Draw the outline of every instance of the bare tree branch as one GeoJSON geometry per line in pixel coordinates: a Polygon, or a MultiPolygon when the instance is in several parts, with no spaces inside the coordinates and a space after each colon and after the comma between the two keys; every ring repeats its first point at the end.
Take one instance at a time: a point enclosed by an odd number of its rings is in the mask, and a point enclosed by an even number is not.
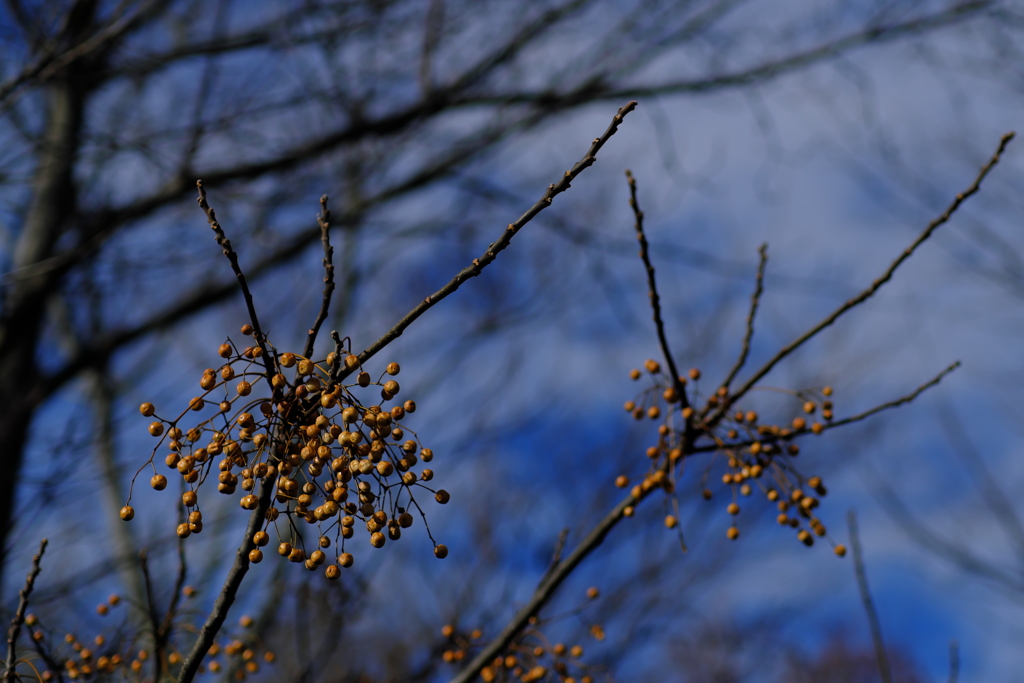
{"type": "Polygon", "coordinates": [[[859,538],[856,514],[854,510],[850,510],[848,514],[848,524],[855,574],[864,609],[868,620],[878,667],[881,678],[884,683],[893,683],[891,670],[882,635],[880,623],[868,585],[861,544],[859,538]]]}
{"type": "Polygon", "coordinates": [[[660,299],[657,289],[655,271],[650,258],[648,243],[643,230],[643,219],[644,215],[638,204],[636,182],[631,172],[627,169],[626,174],[630,192],[629,204],[634,213],[636,234],[640,247],[639,254],[646,271],[648,288],[648,295],[658,338],[662,353],[669,370],[671,379],[681,410],[686,409],[689,405],[684,383],[680,376],[673,356],[670,350],[661,313],[660,299]]]}
{"type": "Polygon", "coordinates": [[[897,269],[941,226],[947,222],[964,202],[979,191],[981,183],[1000,159],[1001,155],[1015,134],[1011,131],[1002,137],[996,151],[984,165],[970,186],[958,195],[941,215],[933,220],[918,236],[889,266],[871,285],[843,304],[795,340],[782,348],[747,380],[740,388],[725,399],[710,420],[712,424],[717,423],[728,410],[779,363],[836,321],[844,314],[869,299],[884,285],[890,280],[897,269]]]}
{"type": "Polygon", "coordinates": [[[6,663],[4,678],[5,683],[12,683],[18,676],[16,672],[16,645],[21,628],[24,623],[30,597],[37,577],[41,571],[41,560],[47,546],[48,542],[45,538],[41,541],[39,550],[33,558],[32,570],[27,576],[23,587],[19,593],[19,604],[8,631],[6,663]]]}

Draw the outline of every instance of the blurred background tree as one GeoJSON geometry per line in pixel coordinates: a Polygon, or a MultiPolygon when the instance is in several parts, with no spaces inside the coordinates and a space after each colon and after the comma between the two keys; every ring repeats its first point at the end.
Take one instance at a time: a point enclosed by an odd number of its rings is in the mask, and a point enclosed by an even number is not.
{"type": "MultiPolygon", "coordinates": [[[[156,584],[173,585],[175,545],[155,510],[132,528],[116,519],[147,446],[134,407],[181,400],[219,344],[245,320],[235,284],[192,201],[196,177],[212,191],[278,341],[298,346],[319,301],[317,198],[331,195],[340,283],[330,327],[361,348],[485,247],[498,227],[516,218],[626,99],[640,99],[640,114],[614,141],[593,171],[468,290],[459,292],[390,349],[422,407],[419,420],[457,465],[439,473],[457,501],[435,523],[462,564],[420,566],[419,552],[395,548],[342,592],[272,572],[244,597],[269,640],[285,635],[274,679],[353,680],[364,674],[399,680],[444,676],[433,646],[446,620],[494,630],[544,569],[561,529],[579,532],[606,507],[611,479],[634,468],[645,443],[617,407],[633,394],[625,373],[655,351],[620,169],[629,165],[640,179],[677,355],[685,365],[721,370],[720,340],[739,340],[758,244],[767,239],[778,256],[766,279],[765,332],[752,351],[769,350],[847,297],[961,188],[1021,108],[1020,8],[1015,2],[829,2],[790,7],[751,1],[391,2],[8,2],[0,12],[4,55],[0,102],[0,204],[2,291],[0,325],[0,505],[5,599],[11,600],[40,534],[76,561],[53,569],[37,598],[93,609],[95,597],[116,590],[142,600],[137,548],[148,547],[156,584]],[[400,656],[354,659],[373,646],[400,656]]],[[[905,413],[809,454],[864,513],[865,544],[884,559],[881,604],[909,657],[944,672],[948,640],[963,639],[967,672],[1005,672],[1019,628],[984,589],[987,581],[1019,601],[1024,542],[1010,491],[1022,472],[1010,457],[1021,438],[1013,339],[1019,338],[1020,168],[1011,157],[979,200],[936,240],[940,247],[850,332],[827,337],[797,367],[770,377],[773,386],[838,386],[838,404],[869,405],[913,387],[955,358],[964,359],[963,384],[914,418],[905,413]],[[983,609],[1007,628],[1002,647],[965,628],[983,609]],[[931,595],[960,580],[957,566],[981,577],[930,613],[931,595]],[[888,519],[872,512],[886,510],[933,554],[913,554],[888,519]],[[896,577],[919,565],[932,582],[908,590],[896,577]],[[976,445],[964,467],[965,444],[944,432],[960,422],[976,445]]],[[[648,518],[581,570],[577,594],[600,577],[604,598],[593,608],[610,635],[596,658],[624,680],[663,671],[677,642],[751,629],[786,610],[790,631],[750,643],[788,667],[778,638],[830,657],[845,651],[819,633],[861,620],[855,597],[822,609],[822,597],[855,590],[848,567],[815,549],[813,557],[769,525],[745,518],[743,545],[726,546],[723,506],[680,493],[689,554],[648,518]],[[790,577],[765,587],[764,575],[790,577]]],[[[228,506],[188,565],[192,583],[217,582],[243,520],[228,506]]],[[[739,679],[776,675],[769,666],[739,679]]]]}

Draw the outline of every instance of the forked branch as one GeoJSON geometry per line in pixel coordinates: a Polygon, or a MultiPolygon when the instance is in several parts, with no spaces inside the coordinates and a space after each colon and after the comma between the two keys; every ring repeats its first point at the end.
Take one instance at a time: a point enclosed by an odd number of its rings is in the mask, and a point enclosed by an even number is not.
{"type": "MultiPolygon", "coordinates": [[[[468,279],[476,276],[504,250],[518,231],[552,203],[554,197],[568,189],[575,178],[596,160],[596,154],[617,130],[625,115],[635,108],[637,102],[629,102],[619,110],[602,136],[594,139],[586,155],[564,174],[559,182],[551,184],[541,199],[516,221],[508,225],[497,240],[478,258],[458,273],[443,287],[425,299],[359,356],[360,364],[364,363],[403,333],[408,326],[434,305],[454,292],[468,279]]],[[[237,550],[234,562],[213,607],[181,669],[178,680],[182,683],[192,681],[203,659],[224,622],[250,564],[248,554],[254,547],[253,536],[262,526],[265,512],[270,505],[276,479],[276,473],[261,480],[258,504],[252,511],[244,536],[237,550]]],[[[199,201],[241,286],[257,340],[263,350],[268,376],[273,372],[273,361],[265,346],[265,338],[259,325],[251,294],[235,253],[208,203],[201,181],[198,181],[199,201]]],[[[331,250],[327,236],[328,215],[324,198],[320,223],[325,252],[324,264],[326,268],[324,297],[320,315],[307,340],[307,356],[311,354],[317,330],[325,317],[333,284],[333,268],[330,264],[331,250]]],[[[568,559],[558,565],[545,583],[548,596],[589,551],[582,552],[578,549],[568,559]]],[[[610,515],[606,530],[592,532],[591,537],[598,533],[598,542],[616,522],[610,515]]],[[[337,380],[342,381],[352,370],[339,373],[337,380]]],[[[340,338],[335,333],[334,340],[337,347],[341,346],[340,338]]]]}
{"type": "Polygon", "coordinates": [[[981,169],[975,179],[967,189],[957,195],[944,212],[932,221],[928,225],[918,236],[889,266],[882,274],[861,292],[840,306],[822,320],[792,342],[782,348],[747,380],[738,390],[726,398],[708,422],[715,425],[727,411],[779,363],[836,321],[843,315],[873,296],[877,291],[891,279],[895,272],[937,229],[948,221],[965,201],[980,190],[981,183],[999,161],[1008,144],[1015,136],[1015,132],[1009,132],[1002,137],[996,151],[981,169]]]}

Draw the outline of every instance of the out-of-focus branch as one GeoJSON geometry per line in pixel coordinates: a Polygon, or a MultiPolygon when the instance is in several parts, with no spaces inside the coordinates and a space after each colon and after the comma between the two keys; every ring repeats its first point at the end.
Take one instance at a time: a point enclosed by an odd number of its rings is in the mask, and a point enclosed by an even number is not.
{"type": "Polygon", "coordinates": [[[165,650],[167,641],[162,637],[155,594],[153,589],[152,578],[149,571],[147,552],[143,551],[139,553],[139,568],[144,580],[145,590],[145,611],[152,633],[153,643],[154,677],[157,681],[162,680],[166,672],[167,663],[165,650]]]}
{"type": "Polygon", "coordinates": [[[869,589],[858,530],[856,514],[854,510],[850,510],[848,514],[848,524],[855,574],[864,609],[868,620],[873,644],[880,676],[884,683],[893,683],[891,669],[883,640],[879,618],[869,589]]]}
{"type": "Polygon", "coordinates": [[[668,81],[637,87],[613,87],[599,78],[593,78],[569,92],[560,94],[550,90],[524,91],[513,93],[498,93],[475,96],[472,101],[478,104],[528,104],[565,107],[577,105],[584,101],[631,98],[637,99],[662,95],[690,93],[701,93],[734,88],[771,80],[792,72],[827,60],[865,45],[889,42],[908,35],[937,29],[954,24],[992,7],[992,0],[977,0],[956,5],[945,11],[885,26],[871,26],[785,57],[731,72],[703,78],[668,81]]]}
{"type": "Polygon", "coordinates": [[[750,307],[746,322],[744,338],[742,343],[740,355],[721,385],[727,389],[745,364],[749,355],[754,329],[754,324],[763,288],[763,278],[768,257],[767,250],[767,244],[762,244],[759,249],[759,262],[755,280],[755,289],[752,295],[750,307]]]}
{"type": "Polygon", "coordinates": [[[17,95],[24,85],[31,83],[37,85],[47,82],[55,75],[75,62],[110,47],[156,8],[166,3],[166,0],[149,0],[132,14],[124,13],[114,17],[106,26],[79,42],[61,52],[46,52],[42,54],[16,74],[0,85],[0,106],[9,106],[11,97],[17,95]]]}
{"type": "MultiPolygon", "coordinates": [[[[159,331],[228,298],[236,292],[237,284],[232,282],[198,288],[175,305],[130,328],[113,332],[103,338],[84,344],[63,366],[22,396],[25,400],[38,404],[74,378],[84,369],[97,366],[119,349],[132,343],[150,333],[159,331]]],[[[364,200],[361,204],[348,208],[339,222],[345,224],[355,221],[367,210],[413,191],[444,175],[507,133],[510,128],[506,126],[501,132],[497,130],[480,138],[478,144],[466,149],[455,150],[417,174],[364,200]]],[[[313,240],[313,235],[308,230],[300,232],[279,249],[259,260],[247,271],[250,279],[260,276],[301,255],[313,240]]]]}
{"type": "Polygon", "coordinates": [[[49,541],[45,538],[41,541],[38,553],[33,558],[32,571],[27,575],[24,586],[19,593],[19,603],[8,632],[6,660],[6,668],[4,676],[5,683],[10,683],[19,678],[16,672],[16,645],[21,628],[24,623],[30,597],[37,577],[41,571],[41,560],[49,541]]]}

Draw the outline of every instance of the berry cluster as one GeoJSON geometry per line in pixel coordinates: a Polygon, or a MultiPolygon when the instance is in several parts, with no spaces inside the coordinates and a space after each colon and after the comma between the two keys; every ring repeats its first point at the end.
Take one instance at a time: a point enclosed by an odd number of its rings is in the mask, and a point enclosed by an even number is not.
{"type": "MultiPolygon", "coordinates": [[[[504,683],[512,681],[527,683],[551,679],[560,683],[594,683],[594,669],[581,661],[585,650],[581,644],[569,645],[558,642],[551,642],[539,628],[540,622],[536,616],[529,621],[529,628],[522,632],[503,654],[498,656],[480,671],[480,679],[486,683],[504,683]]],[[[445,625],[442,629],[442,634],[449,644],[442,656],[445,662],[458,662],[469,656],[483,634],[478,628],[466,633],[459,633],[453,625],[445,625]]],[[[604,630],[599,624],[593,624],[590,629],[591,636],[599,641],[604,639],[604,630]]],[[[590,587],[587,592],[587,600],[595,600],[599,595],[598,588],[590,587]]]]}
{"type": "MultiPolygon", "coordinates": [[[[64,677],[71,680],[86,680],[114,675],[126,680],[147,680],[145,669],[154,657],[162,657],[165,670],[172,671],[182,663],[185,655],[171,643],[162,654],[154,651],[152,647],[134,648],[117,637],[109,639],[102,633],[84,641],[72,633],[66,633],[61,640],[63,644],[51,649],[46,642],[53,636],[44,626],[35,614],[27,614],[25,623],[37,648],[44,655],[43,661],[52,666],[61,665],[64,674],[59,675],[48,669],[37,673],[40,681],[60,680],[64,677]]],[[[253,631],[254,620],[244,615],[239,621],[240,632],[236,637],[222,645],[215,643],[206,655],[211,658],[223,654],[224,662],[214,659],[201,666],[199,672],[216,674],[227,669],[233,671],[235,680],[241,680],[260,671],[259,659],[268,664],[275,661],[277,655],[264,647],[253,631]]],[[[96,607],[99,616],[107,616],[125,602],[115,593],[96,607]]],[[[197,592],[187,585],[182,592],[187,597],[193,597],[197,592]]]]}
{"type": "MultiPolygon", "coordinates": [[[[326,563],[325,576],[334,580],[355,561],[344,543],[355,535],[357,525],[364,526],[374,549],[396,540],[414,523],[412,508],[426,521],[414,491],[426,488],[440,505],[449,502],[449,493],[426,486],[435,476],[431,468],[415,469],[418,464],[431,462],[434,456],[401,421],[416,409],[415,401],[396,402],[401,387],[394,378],[401,370],[393,361],[375,381],[360,365],[358,357],[339,348],[319,363],[294,353],[279,353],[267,343],[238,349],[230,340],[220,345],[218,352],[225,364],[204,371],[199,383],[203,393],[191,399],[186,409],[172,417],[161,417],[151,402],[140,405],[141,415],[156,419],[149,426],[149,433],[160,440],[146,466],[154,470],[149,484],[158,491],[167,488],[168,478],[154,465],[161,447],[166,450],[163,462],[182,482],[181,501],[187,516],[177,527],[178,537],[185,538],[204,530],[199,489],[213,476],[220,494],[233,495],[241,487],[240,507],[253,511],[261,504],[256,481],[274,487],[272,503],[266,508],[264,527],[253,535],[249,560],[255,564],[263,560],[263,548],[270,543],[269,527],[277,529],[279,554],[312,570],[326,563]],[[301,521],[318,527],[316,547],[307,551],[299,529],[301,521]],[[380,403],[365,406],[355,394],[373,385],[379,388],[380,403]],[[327,563],[327,551],[337,548],[336,563],[327,563]],[[197,414],[197,421],[189,427],[184,425],[189,414],[197,414]],[[338,380],[347,374],[355,377],[351,385],[338,380]],[[265,363],[264,351],[274,357],[265,363]]],[[[434,542],[434,553],[439,559],[448,555],[446,546],[434,542]]],[[[131,520],[135,510],[128,504],[120,510],[122,519],[131,520]]],[[[252,326],[244,325],[241,333],[252,336],[252,326]]]]}
{"type": "MultiPolygon", "coordinates": [[[[756,412],[736,410],[726,387],[720,387],[703,401],[703,407],[694,408],[702,398],[695,386],[685,408],[672,408],[680,402],[677,386],[696,385],[701,377],[700,369],[692,369],[676,383],[663,373],[659,362],[648,359],[643,366],[653,382],[636,401],[626,401],[624,408],[637,420],[660,420],[657,443],[646,449],[652,465],[643,481],[633,487],[632,493],[638,500],[657,487],[673,494],[677,473],[687,456],[707,449],[715,452],[705,468],[703,498],[713,499],[712,478],[722,462],[725,467],[719,481],[730,489],[731,499],[725,510],[734,520],[727,530],[727,537],[734,540],[741,535],[734,519],[740,514],[740,500],[752,494],[755,488],[778,507],[778,524],[796,529],[798,540],[811,547],[817,537],[826,537],[827,529],[814,512],[827,492],[819,476],[804,477],[794,463],[801,450],[794,439],[811,434],[820,435],[833,419],[832,388],[825,387],[819,391],[784,392],[794,396],[800,412],[786,424],[773,424],[762,419],[756,412]],[[711,442],[711,448],[694,447],[702,437],[711,442]]],[[[679,525],[676,515],[666,515],[665,525],[672,530],[679,525]]],[[[629,479],[621,474],[614,483],[621,488],[629,487],[629,479]]],[[[638,368],[630,372],[631,379],[638,380],[644,375],[638,368]]],[[[836,555],[845,556],[845,546],[834,545],[836,555]]]]}

